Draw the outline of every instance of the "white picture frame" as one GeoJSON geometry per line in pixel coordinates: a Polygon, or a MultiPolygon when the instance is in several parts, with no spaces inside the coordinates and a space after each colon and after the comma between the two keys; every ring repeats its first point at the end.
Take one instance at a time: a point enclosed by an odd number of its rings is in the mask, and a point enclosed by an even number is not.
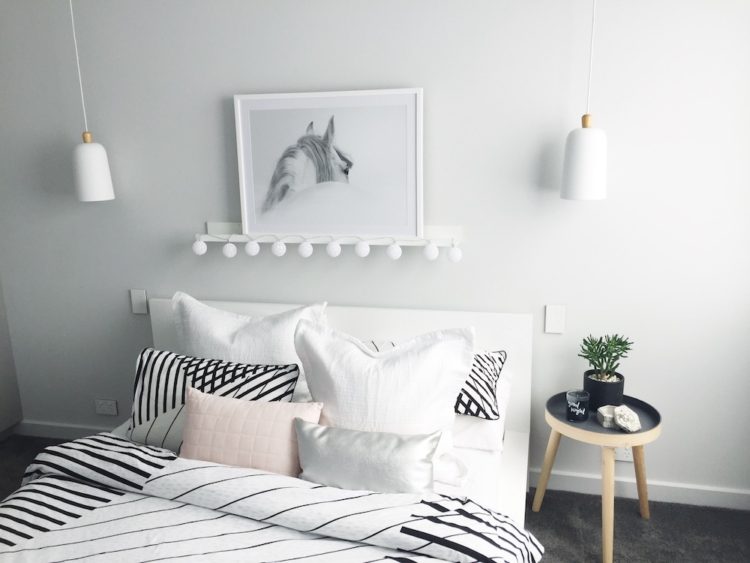
{"type": "Polygon", "coordinates": [[[297,235],[313,239],[317,236],[409,239],[423,237],[422,165],[422,90],[418,88],[357,91],[235,95],[234,100],[243,234],[250,236],[273,235],[297,235]]]}

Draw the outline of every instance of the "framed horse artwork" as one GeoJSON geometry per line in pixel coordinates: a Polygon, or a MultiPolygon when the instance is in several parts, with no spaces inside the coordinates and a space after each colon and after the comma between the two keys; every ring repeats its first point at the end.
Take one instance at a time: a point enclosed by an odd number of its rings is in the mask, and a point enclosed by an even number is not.
{"type": "Polygon", "coordinates": [[[252,236],[269,235],[332,236],[420,238],[422,234],[422,89],[388,90],[238,95],[234,96],[243,233],[252,236]]]}

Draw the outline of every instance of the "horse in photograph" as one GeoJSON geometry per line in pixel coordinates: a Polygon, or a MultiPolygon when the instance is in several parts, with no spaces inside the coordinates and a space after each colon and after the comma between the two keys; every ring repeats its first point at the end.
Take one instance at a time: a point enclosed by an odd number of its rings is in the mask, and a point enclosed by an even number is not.
{"type": "Polygon", "coordinates": [[[330,117],[325,134],[321,136],[314,133],[314,123],[310,122],[304,135],[298,139],[296,144],[290,146],[283,152],[276,165],[262,209],[265,214],[284,200],[301,191],[321,183],[328,182],[348,183],[350,170],[353,164],[352,160],[334,145],[334,116],[330,117]]]}

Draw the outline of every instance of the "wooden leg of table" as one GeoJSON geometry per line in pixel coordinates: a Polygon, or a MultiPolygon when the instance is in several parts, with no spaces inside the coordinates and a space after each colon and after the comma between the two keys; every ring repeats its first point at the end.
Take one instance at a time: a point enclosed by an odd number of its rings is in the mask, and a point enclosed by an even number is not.
{"type": "Polygon", "coordinates": [[[551,430],[541,472],[532,505],[532,512],[539,512],[545,494],[552,468],[560,441],[561,434],[555,430],[551,430]]]}
{"type": "Polygon", "coordinates": [[[635,470],[637,487],[641,516],[645,519],[649,519],[650,515],[647,486],[645,460],[644,447],[642,446],[633,446],[632,450],[633,452],[635,470]]]}
{"type": "Polygon", "coordinates": [[[613,563],[614,516],[614,484],[615,452],[614,448],[608,447],[602,447],[602,559],[603,563],[613,563]]]}

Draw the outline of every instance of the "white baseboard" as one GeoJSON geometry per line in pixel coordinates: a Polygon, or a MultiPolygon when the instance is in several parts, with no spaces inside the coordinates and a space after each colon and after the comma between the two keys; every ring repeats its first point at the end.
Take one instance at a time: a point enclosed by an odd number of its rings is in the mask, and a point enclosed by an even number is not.
{"type": "Polygon", "coordinates": [[[53,423],[44,421],[24,419],[19,424],[14,427],[14,433],[19,435],[60,439],[74,439],[102,432],[110,432],[116,425],[117,421],[113,420],[112,427],[98,427],[74,424],[60,423],[53,423]]]}
{"type": "MultiPolygon", "coordinates": [[[[661,481],[648,480],[648,494],[650,500],[704,506],[709,506],[745,510],[750,510],[750,490],[661,481]]],[[[601,495],[601,475],[563,471],[557,471],[553,469],[548,486],[548,490],[558,490],[597,495],[601,495]]],[[[617,477],[615,484],[615,496],[637,499],[637,489],[634,477],[617,477]]],[[[539,479],[540,468],[530,468],[529,475],[531,484],[535,487],[539,479]]]]}

